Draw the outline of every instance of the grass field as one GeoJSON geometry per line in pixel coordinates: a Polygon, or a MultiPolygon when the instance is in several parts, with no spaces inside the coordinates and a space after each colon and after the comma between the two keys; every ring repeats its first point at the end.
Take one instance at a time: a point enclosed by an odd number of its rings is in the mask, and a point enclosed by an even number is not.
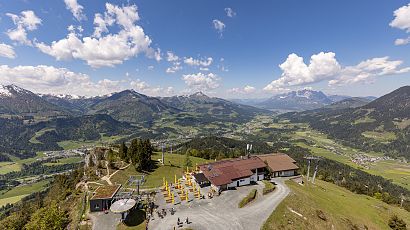
{"type": "Polygon", "coordinates": [[[15,171],[20,171],[21,169],[21,165],[24,164],[28,164],[33,162],[37,159],[45,155],[39,151],[36,156],[32,158],[23,159],[19,159],[19,158],[12,155],[8,155],[12,161],[13,162],[0,162],[0,175],[15,171]]]}
{"type": "Polygon", "coordinates": [[[396,139],[397,138],[395,134],[392,132],[381,132],[369,131],[365,131],[367,132],[363,132],[362,135],[367,138],[373,139],[377,141],[383,142],[384,143],[392,141],[396,139]]]}
{"type": "Polygon", "coordinates": [[[35,135],[28,141],[35,144],[39,144],[41,143],[38,139],[37,141],[37,137],[39,137],[44,134],[44,133],[48,131],[52,131],[56,129],[53,128],[45,128],[35,133],[35,135]]]}
{"type": "Polygon", "coordinates": [[[409,224],[410,217],[410,213],[397,207],[388,205],[376,199],[363,195],[355,194],[343,188],[330,183],[318,180],[316,185],[302,186],[294,182],[288,181],[287,185],[291,188],[292,192],[278,207],[271,215],[265,223],[261,230],[287,229],[361,229],[365,226],[369,229],[390,229],[387,224],[391,215],[396,214],[409,224]]]}
{"type": "Polygon", "coordinates": [[[20,165],[14,162],[0,162],[0,175],[1,175],[11,172],[16,171],[20,171],[21,169],[20,165]]]}
{"type": "Polygon", "coordinates": [[[52,162],[54,163],[49,162],[43,164],[49,166],[61,165],[75,163],[77,163],[83,160],[83,158],[81,157],[72,157],[68,158],[58,159],[57,162],[52,162]]]}
{"type": "MultiPolygon", "coordinates": [[[[168,182],[173,183],[176,174],[178,178],[182,176],[183,168],[185,157],[185,155],[173,154],[165,154],[165,164],[164,166],[157,164],[158,168],[146,175],[146,181],[142,187],[143,188],[153,188],[157,187],[162,186],[164,176],[168,181],[168,182]]],[[[134,167],[130,166],[127,169],[119,171],[110,179],[114,183],[119,183],[124,184],[128,180],[130,175],[141,175],[141,173],[137,172],[134,167]]],[[[206,162],[207,160],[200,158],[190,157],[194,167],[196,163],[200,164],[206,162]]],[[[156,161],[156,160],[161,158],[161,153],[155,153],[151,158],[156,161]]]]}
{"type": "Polygon", "coordinates": [[[44,180],[42,181],[27,185],[19,186],[12,189],[3,193],[4,192],[0,192],[0,207],[8,203],[12,202],[14,203],[19,201],[24,197],[31,194],[31,193],[40,191],[44,189],[48,184],[50,180],[44,180]]]}
{"type": "Polygon", "coordinates": [[[105,134],[104,133],[100,133],[101,137],[99,140],[86,141],[82,140],[80,141],[70,140],[58,142],[57,143],[59,146],[66,150],[69,149],[75,149],[80,148],[84,146],[92,146],[97,145],[95,146],[101,145],[104,143],[113,143],[118,140],[124,137],[125,136],[105,136],[105,134]]]}

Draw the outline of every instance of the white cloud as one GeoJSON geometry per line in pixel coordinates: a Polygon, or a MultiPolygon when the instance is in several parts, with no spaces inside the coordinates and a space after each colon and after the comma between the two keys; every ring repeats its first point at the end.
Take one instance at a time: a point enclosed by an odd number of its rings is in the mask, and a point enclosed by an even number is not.
{"type": "Polygon", "coordinates": [[[169,67],[166,69],[166,73],[174,73],[182,69],[182,65],[181,67],[180,62],[175,62],[174,61],[173,66],[169,67]]]}
{"type": "Polygon", "coordinates": [[[138,92],[151,96],[169,96],[174,94],[174,90],[173,87],[166,87],[164,88],[160,86],[152,87],[147,83],[138,79],[134,81],[131,81],[130,86],[138,92]]]}
{"type": "Polygon", "coordinates": [[[410,37],[405,38],[397,39],[395,41],[395,45],[405,45],[409,43],[410,43],[410,37]]]}
{"type": "Polygon", "coordinates": [[[200,72],[196,74],[191,74],[183,75],[182,79],[184,80],[186,85],[190,88],[196,90],[203,91],[207,91],[215,89],[219,87],[221,85],[219,84],[220,78],[215,74],[211,73],[205,74],[200,72]]]}
{"type": "Polygon", "coordinates": [[[73,15],[78,21],[85,20],[87,19],[85,14],[83,13],[83,9],[84,9],[82,5],[78,4],[77,0],[64,0],[67,9],[70,10],[73,15]]]}
{"type": "MultiPolygon", "coordinates": [[[[407,5],[403,6],[398,9],[394,11],[394,19],[390,22],[389,26],[403,30],[407,33],[410,33],[410,3],[407,5]]],[[[410,36],[406,38],[396,39],[395,42],[396,45],[404,45],[409,43],[410,41],[410,36]]]]}
{"type": "Polygon", "coordinates": [[[179,57],[172,52],[171,51],[167,51],[167,60],[168,62],[172,62],[179,61],[179,57]]]}
{"type": "Polygon", "coordinates": [[[32,45],[32,43],[27,37],[27,30],[30,31],[36,30],[38,25],[40,25],[42,21],[41,19],[37,17],[33,11],[21,11],[20,16],[15,14],[10,13],[6,13],[6,15],[10,17],[15,25],[16,25],[16,29],[9,29],[6,33],[11,40],[27,45],[32,45]]]}
{"type": "Polygon", "coordinates": [[[154,66],[152,65],[151,65],[146,68],[149,70],[154,70],[154,66]]]}
{"type": "Polygon", "coordinates": [[[213,25],[214,27],[221,36],[226,26],[222,21],[215,19],[213,21],[213,25]]]}
{"type": "Polygon", "coordinates": [[[241,88],[233,88],[228,90],[228,93],[241,94],[251,94],[256,92],[256,88],[252,86],[246,85],[245,87],[241,88]]]}
{"type": "Polygon", "coordinates": [[[390,61],[389,57],[375,58],[364,61],[355,66],[351,66],[341,67],[335,57],[335,54],[331,52],[326,53],[323,52],[313,55],[311,57],[309,65],[305,64],[302,57],[295,54],[290,54],[284,63],[278,66],[283,70],[280,78],[273,81],[264,88],[264,90],[276,93],[289,90],[287,87],[297,86],[310,84],[324,81],[326,80],[331,85],[340,85],[361,82],[372,82],[376,77],[404,73],[410,71],[410,67],[404,68],[399,67],[402,63],[402,61],[390,61]]]}
{"type": "Polygon", "coordinates": [[[14,84],[37,93],[48,94],[67,94],[85,96],[92,96],[103,95],[127,89],[132,88],[142,93],[152,96],[169,96],[175,93],[173,87],[162,87],[160,86],[152,87],[148,84],[138,79],[138,80],[131,81],[127,79],[117,80],[103,79],[98,81],[94,81],[86,74],[73,72],[65,68],[58,68],[51,66],[44,65],[32,66],[19,66],[11,67],[7,65],[0,65],[0,84],[14,84]]]}
{"type": "Polygon", "coordinates": [[[184,63],[191,66],[198,66],[207,67],[211,65],[213,61],[213,58],[209,57],[204,59],[204,58],[199,59],[195,59],[192,57],[185,57],[184,59],[184,63]]]}
{"type": "Polygon", "coordinates": [[[410,32],[410,2],[407,6],[403,6],[400,8],[394,11],[394,15],[395,17],[393,20],[390,24],[390,26],[404,30],[407,32],[410,32]]]}
{"type": "Polygon", "coordinates": [[[338,78],[329,81],[329,85],[340,85],[351,84],[361,82],[368,82],[370,83],[374,81],[376,77],[405,73],[410,71],[410,67],[400,68],[400,66],[403,62],[399,60],[395,61],[390,61],[388,57],[384,57],[380,58],[375,58],[360,62],[357,66],[348,66],[343,69],[339,74],[338,78]]]}
{"type": "Polygon", "coordinates": [[[87,74],[73,72],[65,68],[58,68],[51,66],[42,65],[34,66],[22,66],[10,67],[7,65],[1,65],[0,68],[1,75],[0,76],[0,84],[16,84],[33,92],[55,94],[69,94],[90,96],[101,95],[121,90],[120,81],[113,81],[108,79],[104,79],[94,83],[87,74]]]}
{"type": "Polygon", "coordinates": [[[16,56],[15,52],[12,46],[2,43],[0,43],[0,56],[12,59],[14,59],[16,56]]]}
{"type": "Polygon", "coordinates": [[[312,55],[310,61],[309,65],[305,65],[303,58],[293,53],[289,55],[285,62],[280,65],[279,66],[282,71],[282,74],[280,78],[271,82],[269,85],[264,88],[264,90],[271,91],[276,91],[275,88],[280,88],[286,86],[290,86],[303,85],[318,82],[327,79],[332,78],[339,72],[341,67],[335,58],[335,54],[331,52],[326,53],[322,52],[318,54],[312,55]]]}
{"type": "Polygon", "coordinates": [[[95,68],[106,66],[112,66],[120,64],[129,59],[143,53],[148,57],[156,59],[157,61],[161,59],[160,50],[155,50],[150,47],[152,41],[144,32],[143,28],[134,23],[139,19],[136,5],[126,6],[121,7],[106,3],[106,11],[103,16],[96,13],[94,21],[95,26],[93,36],[89,37],[82,37],[77,34],[70,32],[67,37],[58,41],[54,41],[49,45],[42,43],[36,43],[36,45],[41,51],[54,57],[58,60],[78,59],[86,61],[87,64],[95,68]],[[113,26],[114,22],[118,25],[120,30],[116,34],[109,33],[108,27],[113,26]]]}
{"type": "Polygon", "coordinates": [[[227,16],[232,18],[232,17],[236,16],[236,12],[233,11],[233,9],[228,7],[229,8],[226,8],[224,9],[227,15],[227,16]]]}

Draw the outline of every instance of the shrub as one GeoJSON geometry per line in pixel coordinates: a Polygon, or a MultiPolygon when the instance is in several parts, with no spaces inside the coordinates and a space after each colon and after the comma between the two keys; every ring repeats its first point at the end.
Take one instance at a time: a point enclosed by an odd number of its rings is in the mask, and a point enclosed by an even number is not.
{"type": "Polygon", "coordinates": [[[400,219],[397,215],[393,215],[390,219],[388,223],[388,224],[391,229],[398,230],[405,230],[407,229],[406,224],[404,221],[405,220],[400,219]]]}
{"type": "Polygon", "coordinates": [[[256,198],[257,191],[258,190],[254,189],[252,190],[251,190],[249,194],[241,200],[239,204],[238,205],[239,208],[242,208],[243,207],[252,201],[256,198]]]}
{"type": "Polygon", "coordinates": [[[262,182],[266,185],[265,186],[263,189],[263,195],[265,195],[269,193],[274,191],[275,190],[275,186],[270,182],[265,180],[262,182]]]}

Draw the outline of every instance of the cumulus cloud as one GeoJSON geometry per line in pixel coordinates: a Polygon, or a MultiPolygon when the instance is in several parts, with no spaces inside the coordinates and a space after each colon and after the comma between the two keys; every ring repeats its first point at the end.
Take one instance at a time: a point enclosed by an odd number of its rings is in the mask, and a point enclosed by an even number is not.
{"type": "Polygon", "coordinates": [[[171,51],[167,51],[167,58],[166,58],[168,62],[172,62],[179,61],[179,57],[172,52],[171,51]]]}
{"type": "Polygon", "coordinates": [[[83,9],[84,9],[82,5],[78,4],[77,0],[64,0],[65,4],[67,9],[70,10],[73,15],[78,21],[85,20],[87,19],[85,14],[83,13],[83,9]]]}
{"type": "Polygon", "coordinates": [[[171,51],[167,51],[166,55],[166,59],[168,62],[172,63],[172,66],[167,68],[166,71],[166,73],[174,73],[182,69],[181,62],[180,63],[180,58],[175,54],[171,51]]]}
{"type": "Polygon", "coordinates": [[[101,95],[121,90],[120,81],[114,81],[107,79],[103,79],[97,82],[93,82],[87,74],[73,72],[65,68],[58,68],[51,66],[44,65],[32,66],[19,66],[11,67],[7,65],[1,65],[0,68],[1,75],[0,76],[0,84],[16,84],[22,87],[38,93],[61,94],[69,94],[90,96],[101,95]]]}
{"type": "Polygon", "coordinates": [[[184,80],[185,84],[191,89],[199,91],[209,91],[217,88],[221,85],[219,83],[220,79],[216,74],[212,73],[205,74],[200,72],[199,73],[193,74],[189,74],[183,75],[182,80],[184,80]]]}
{"type": "Polygon", "coordinates": [[[256,92],[256,88],[252,86],[248,85],[244,86],[246,87],[240,88],[233,88],[228,90],[228,93],[241,94],[251,94],[256,92]]]}
{"type": "Polygon", "coordinates": [[[182,65],[181,67],[180,62],[175,62],[174,61],[173,66],[169,67],[166,69],[166,73],[174,73],[182,69],[182,65]]]}
{"type": "Polygon", "coordinates": [[[211,65],[213,61],[213,58],[209,57],[207,58],[195,59],[192,57],[185,57],[184,59],[184,63],[191,66],[198,66],[207,67],[211,65]]]}
{"type": "Polygon", "coordinates": [[[278,79],[273,81],[263,89],[269,91],[276,91],[275,87],[276,88],[280,88],[286,86],[290,86],[303,85],[318,82],[327,79],[332,78],[339,72],[341,68],[339,64],[335,58],[335,54],[331,52],[326,53],[322,52],[318,54],[312,55],[310,61],[309,65],[305,64],[303,58],[293,53],[289,55],[285,62],[280,65],[279,66],[282,71],[282,76],[278,79]]]}
{"type": "Polygon", "coordinates": [[[400,68],[403,62],[399,60],[393,61],[389,60],[389,57],[384,57],[380,58],[375,58],[360,62],[357,66],[348,66],[343,69],[339,74],[338,78],[329,81],[329,85],[340,85],[351,84],[361,82],[374,82],[375,78],[381,76],[399,74],[403,73],[410,72],[410,67],[400,68]]]}
{"type": "Polygon", "coordinates": [[[14,59],[16,56],[15,52],[12,46],[2,43],[0,43],[0,56],[12,59],[14,59]]]}
{"type": "Polygon", "coordinates": [[[174,90],[173,87],[162,87],[160,86],[152,87],[147,83],[138,79],[134,81],[131,81],[130,86],[137,91],[137,92],[149,95],[150,96],[169,96],[174,94],[174,90]]]}
{"type": "Polygon", "coordinates": [[[232,17],[236,16],[236,12],[234,11],[232,10],[234,9],[227,7],[229,8],[226,8],[224,9],[226,13],[227,16],[232,18],[232,17]]]}
{"type": "MultiPolygon", "coordinates": [[[[102,79],[94,82],[89,75],[82,73],[77,73],[65,68],[57,68],[53,66],[42,65],[34,66],[19,66],[11,67],[7,65],[0,65],[0,84],[14,84],[37,93],[48,94],[67,94],[85,96],[92,96],[103,95],[127,89],[132,88],[142,93],[152,96],[168,96],[174,94],[173,87],[150,86],[149,84],[140,80],[132,80],[126,79],[118,80],[102,79]]],[[[129,78],[129,73],[125,75],[129,78]]]]}
{"type": "Polygon", "coordinates": [[[16,28],[7,30],[7,32],[6,33],[11,40],[27,45],[32,45],[32,43],[27,37],[27,31],[32,31],[37,29],[37,26],[41,24],[42,20],[36,16],[34,12],[29,10],[30,11],[23,11],[18,15],[10,13],[6,13],[6,15],[10,17],[15,25],[16,25],[16,28]]]}
{"type": "MultiPolygon", "coordinates": [[[[403,30],[407,33],[410,33],[410,3],[407,5],[403,6],[398,9],[394,11],[394,19],[390,22],[389,26],[403,30]]],[[[395,44],[397,45],[404,45],[409,43],[410,41],[410,36],[406,38],[395,39],[395,44]]]]}
{"type": "Polygon", "coordinates": [[[213,25],[214,27],[221,36],[222,36],[222,34],[226,26],[222,21],[215,19],[211,22],[213,22],[213,25]]]}
{"type": "Polygon", "coordinates": [[[410,43],[410,36],[406,38],[404,38],[396,39],[395,41],[395,45],[405,45],[409,43],[410,43]]]}
{"type": "Polygon", "coordinates": [[[355,66],[350,66],[342,67],[335,58],[335,54],[331,52],[326,53],[322,52],[311,56],[310,62],[308,65],[304,63],[303,58],[295,54],[290,54],[284,63],[279,66],[282,71],[281,77],[278,79],[273,81],[264,88],[264,90],[276,93],[280,92],[287,91],[287,87],[305,85],[319,82],[327,80],[330,85],[340,85],[361,82],[369,82],[373,81],[375,77],[389,75],[404,73],[410,71],[410,67],[404,68],[399,68],[403,61],[390,61],[389,57],[375,58],[364,61],[355,66]]]}
{"type": "Polygon", "coordinates": [[[71,31],[67,37],[57,41],[53,41],[50,45],[43,43],[35,43],[39,50],[60,60],[78,59],[83,60],[89,65],[95,68],[106,66],[112,67],[140,54],[144,53],[147,57],[155,59],[159,61],[161,57],[159,49],[155,50],[150,46],[152,41],[144,32],[143,28],[135,24],[139,19],[136,5],[124,6],[120,7],[106,2],[106,11],[104,15],[100,14],[95,14],[94,23],[95,26],[93,35],[89,37],[82,37],[71,31]],[[119,28],[118,33],[109,33],[109,27],[114,26],[114,22],[119,28]]]}

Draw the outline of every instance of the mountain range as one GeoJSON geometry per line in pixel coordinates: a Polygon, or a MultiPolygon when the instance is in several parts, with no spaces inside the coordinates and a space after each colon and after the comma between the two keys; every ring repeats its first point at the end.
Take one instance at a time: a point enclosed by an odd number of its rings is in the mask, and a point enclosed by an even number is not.
{"type": "MultiPolygon", "coordinates": [[[[342,95],[327,95],[320,91],[316,91],[307,89],[302,90],[294,91],[276,95],[266,99],[233,99],[234,102],[254,106],[259,108],[266,109],[273,111],[278,111],[282,112],[291,111],[300,111],[309,110],[326,107],[338,102],[348,99],[353,97],[342,95]]],[[[359,99],[369,102],[377,98],[370,96],[368,97],[361,97],[353,100],[359,99]]]]}

